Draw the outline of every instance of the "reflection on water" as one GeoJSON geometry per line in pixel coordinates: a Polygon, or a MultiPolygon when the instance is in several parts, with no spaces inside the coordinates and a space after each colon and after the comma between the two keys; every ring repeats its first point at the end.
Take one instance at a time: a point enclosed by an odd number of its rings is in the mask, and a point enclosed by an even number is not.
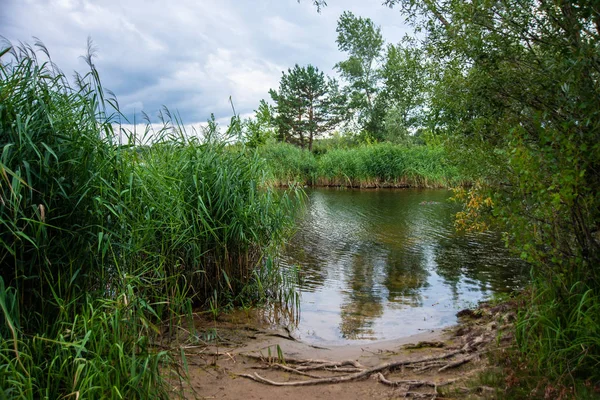
{"type": "Polygon", "coordinates": [[[375,190],[369,191],[320,189],[309,191],[309,204],[299,223],[298,230],[283,252],[281,259],[283,265],[298,265],[302,275],[300,316],[296,334],[306,341],[324,343],[341,343],[357,340],[392,339],[456,323],[455,311],[471,305],[495,292],[506,291],[523,285],[526,280],[528,268],[521,262],[509,256],[498,236],[492,233],[467,235],[456,233],[453,227],[453,215],[458,209],[446,201],[452,192],[440,190],[375,190]]]}

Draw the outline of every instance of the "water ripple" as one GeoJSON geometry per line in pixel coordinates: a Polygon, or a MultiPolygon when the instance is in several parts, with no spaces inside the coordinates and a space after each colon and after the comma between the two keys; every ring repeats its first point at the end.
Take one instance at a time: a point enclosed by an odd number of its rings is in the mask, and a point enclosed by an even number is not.
{"type": "Polygon", "coordinates": [[[322,343],[344,343],[349,341],[396,338],[455,323],[455,314],[458,309],[471,305],[495,292],[506,291],[523,285],[528,276],[526,266],[508,254],[496,233],[460,235],[453,229],[453,214],[458,208],[445,200],[452,194],[442,190],[313,190],[309,194],[310,203],[298,224],[298,230],[281,255],[282,264],[299,266],[302,279],[301,313],[297,334],[305,340],[322,343]]]}

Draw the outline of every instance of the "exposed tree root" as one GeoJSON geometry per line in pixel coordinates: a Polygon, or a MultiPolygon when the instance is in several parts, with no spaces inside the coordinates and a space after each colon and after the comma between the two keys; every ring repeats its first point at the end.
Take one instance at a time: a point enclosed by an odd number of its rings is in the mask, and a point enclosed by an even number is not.
{"type": "MultiPolygon", "coordinates": [[[[383,384],[390,386],[399,387],[405,390],[404,395],[408,397],[438,397],[437,387],[454,383],[455,379],[437,383],[432,381],[415,379],[392,381],[385,377],[384,373],[403,368],[411,368],[416,372],[424,371],[434,367],[440,372],[463,365],[478,357],[481,353],[478,349],[490,342],[492,336],[485,334],[465,338],[465,343],[462,347],[438,355],[426,357],[414,360],[399,360],[381,364],[375,367],[367,368],[354,360],[347,360],[336,362],[326,360],[300,359],[286,359],[285,364],[277,363],[270,363],[264,368],[275,368],[312,379],[283,382],[271,380],[256,373],[252,374],[242,374],[238,375],[261,383],[276,386],[303,386],[325,384],[334,384],[355,381],[374,377],[383,384]],[[318,370],[342,374],[331,376],[319,376],[305,372],[318,370]],[[418,387],[429,387],[433,389],[433,393],[411,392],[411,389],[418,387]],[[462,354],[467,355],[462,358],[451,360],[455,357],[462,354]]],[[[264,359],[256,356],[251,356],[255,358],[264,359]]]]}
{"type": "Polygon", "coordinates": [[[319,376],[304,372],[286,365],[276,363],[264,368],[276,368],[289,372],[303,376],[305,376],[316,379],[320,379],[324,377],[320,376],[319,376]]]}
{"type": "Polygon", "coordinates": [[[407,368],[413,368],[415,373],[419,373],[435,367],[440,367],[446,365],[446,362],[442,361],[437,361],[429,363],[422,365],[415,365],[407,366],[407,368]]]}
{"type": "Polygon", "coordinates": [[[302,363],[303,364],[309,363],[309,365],[302,365],[297,367],[297,369],[302,371],[311,370],[318,370],[323,369],[335,371],[339,368],[345,365],[352,365],[356,370],[362,371],[365,367],[358,362],[354,360],[346,360],[339,362],[326,362],[318,361],[312,362],[309,360],[302,363]],[[317,363],[314,365],[310,365],[312,363],[317,363]]]}
{"type": "Polygon", "coordinates": [[[447,364],[438,369],[438,372],[441,372],[451,368],[454,368],[462,365],[466,363],[479,356],[479,353],[477,353],[447,364]]]}
{"type": "Polygon", "coordinates": [[[349,367],[343,368],[345,367],[340,368],[334,367],[330,367],[332,368],[324,368],[326,371],[342,373],[342,372],[346,372],[350,373],[359,372],[363,369],[359,368],[353,368],[349,367]]]}
{"type": "Polygon", "coordinates": [[[405,387],[409,389],[415,387],[419,387],[426,386],[434,388],[438,386],[436,383],[428,381],[420,380],[403,380],[391,381],[386,378],[382,373],[377,373],[377,377],[380,382],[386,385],[391,386],[400,386],[405,387]]]}
{"type": "Polygon", "coordinates": [[[386,378],[382,373],[378,373],[377,376],[378,381],[388,386],[396,387],[400,387],[404,389],[403,397],[426,398],[430,398],[435,399],[439,395],[438,391],[438,387],[445,386],[456,382],[456,379],[447,380],[447,381],[439,383],[423,380],[403,380],[391,381],[386,378]],[[425,386],[433,388],[433,392],[428,393],[424,392],[414,392],[410,390],[413,388],[417,388],[425,386]]]}

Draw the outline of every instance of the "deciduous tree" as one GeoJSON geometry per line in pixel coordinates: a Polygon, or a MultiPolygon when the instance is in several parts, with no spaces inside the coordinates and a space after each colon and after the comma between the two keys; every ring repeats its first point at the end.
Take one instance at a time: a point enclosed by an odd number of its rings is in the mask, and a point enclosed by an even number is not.
{"type": "Polygon", "coordinates": [[[388,45],[382,68],[380,73],[382,81],[382,91],[381,96],[386,105],[385,124],[385,130],[388,138],[402,134],[407,135],[422,127],[425,119],[425,108],[428,90],[427,83],[428,78],[427,69],[427,59],[423,51],[414,41],[407,38],[402,42],[395,45],[388,45]]]}
{"type": "Polygon", "coordinates": [[[472,198],[490,198],[488,205],[469,202],[481,209],[463,214],[480,218],[485,212],[507,232],[508,243],[535,267],[537,296],[522,324],[520,343],[528,351],[534,351],[537,364],[555,376],[580,375],[600,380],[598,368],[600,348],[595,340],[600,327],[600,269],[600,44],[600,10],[597,1],[577,0],[509,0],[476,2],[389,0],[388,5],[397,5],[425,30],[431,58],[437,63],[440,79],[432,95],[432,106],[438,130],[445,131],[456,145],[458,158],[471,174],[482,183],[472,198]]]}
{"type": "Polygon", "coordinates": [[[464,168],[479,184],[467,195],[466,212],[461,215],[474,219],[472,226],[486,226],[476,220],[486,216],[503,227],[508,244],[535,267],[534,298],[519,324],[519,343],[526,352],[535,356],[535,364],[548,376],[573,378],[579,376],[596,383],[600,378],[600,343],[597,336],[600,330],[600,151],[600,8],[595,0],[508,0],[486,1],[424,0],[385,0],[384,4],[399,8],[424,35],[428,55],[435,64],[435,84],[431,90],[430,121],[434,130],[447,136],[464,168]]]}
{"type": "Polygon", "coordinates": [[[376,26],[371,19],[358,17],[346,10],[339,18],[336,31],[338,35],[336,40],[339,50],[348,54],[348,59],[339,62],[335,66],[343,78],[349,83],[350,107],[358,113],[359,121],[363,127],[373,123],[376,96],[378,92],[378,70],[384,43],[380,28],[376,26]]]}

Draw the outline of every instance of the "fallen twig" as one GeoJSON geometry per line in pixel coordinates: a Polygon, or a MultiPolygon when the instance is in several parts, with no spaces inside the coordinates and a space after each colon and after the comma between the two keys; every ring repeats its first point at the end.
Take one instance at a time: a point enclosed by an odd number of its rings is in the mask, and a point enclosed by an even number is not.
{"type": "Polygon", "coordinates": [[[300,363],[303,364],[310,364],[308,365],[302,365],[296,368],[299,370],[305,371],[310,370],[329,369],[334,370],[338,367],[342,367],[345,365],[352,365],[356,369],[361,371],[365,369],[365,367],[361,365],[358,361],[352,360],[346,360],[338,362],[321,362],[317,364],[307,363],[300,363]]]}
{"type": "Polygon", "coordinates": [[[351,373],[358,372],[362,371],[362,368],[350,367],[328,367],[324,368],[324,370],[332,372],[336,372],[340,373],[342,372],[351,373]]]}

